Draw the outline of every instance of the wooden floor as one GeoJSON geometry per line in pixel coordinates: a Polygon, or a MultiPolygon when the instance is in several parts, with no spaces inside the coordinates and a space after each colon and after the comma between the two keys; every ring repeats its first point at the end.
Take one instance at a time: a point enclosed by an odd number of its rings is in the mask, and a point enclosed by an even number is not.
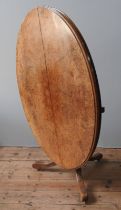
{"type": "Polygon", "coordinates": [[[86,204],[80,203],[78,186],[76,182],[75,176],[75,172],[71,171],[63,171],[56,167],[47,171],[41,171],[39,172],[32,168],[32,164],[37,160],[42,160],[42,162],[49,162],[47,157],[40,148],[6,147],[1,147],[0,150],[0,210],[87,210],[121,210],[121,149],[104,149],[98,148],[97,150],[103,153],[104,159],[100,163],[96,163],[90,162],[83,168],[83,175],[87,184],[89,193],[89,200],[86,204]]]}

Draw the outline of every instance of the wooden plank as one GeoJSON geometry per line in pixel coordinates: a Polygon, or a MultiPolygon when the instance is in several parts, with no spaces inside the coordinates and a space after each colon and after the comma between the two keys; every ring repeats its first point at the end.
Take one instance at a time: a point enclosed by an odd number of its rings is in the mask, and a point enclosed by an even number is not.
{"type": "Polygon", "coordinates": [[[109,192],[111,193],[107,192],[95,192],[93,193],[89,193],[89,200],[88,204],[91,203],[96,202],[97,204],[100,203],[109,203],[113,204],[117,206],[120,206],[121,208],[121,192],[109,192]]]}
{"type": "Polygon", "coordinates": [[[121,161],[121,148],[105,148],[97,147],[96,150],[96,152],[99,152],[103,154],[103,158],[104,160],[113,161],[121,161]]]}
{"type": "Polygon", "coordinates": [[[23,203],[21,204],[29,203],[33,203],[38,205],[38,206],[43,204],[46,205],[50,205],[57,204],[55,205],[70,204],[80,204],[79,193],[74,193],[58,191],[38,191],[3,191],[1,192],[0,193],[0,203],[17,203],[15,204],[23,203]]]}
{"type": "MultiPolygon", "coordinates": [[[[4,203],[2,204],[8,203],[23,204],[28,203],[32,203],[39,206],[44,205],[80,205],[80,198],[79,193],[70,192],[54,191],[31,191],[12,191],[6,192],[8,191],[4,191],[0,192],[0,203],[4,203]]],[[[121,192],[109,192],[111,193],[105,192],[89,192],[89,199],[88,204],[94,204],[92,203],[101,204],[99,203],[107,204],[112,203],[110,204],[115,204],[121,206],[121,192]]]]}
{"type": "MultiPolygon", "coordinates": [[[[7,160],[17,160],[15,161],[24,160],[49,160],[49,159],[42,149],[41,147],[0,147],[0,161],[7,160]]],[[[121,149],[104,148],[98,147],[95,152],[101,152],[103,155],[104,160],[113,161],[121,161],[121,149]]]]}
{"type": "MultiPolygon", "coordinates": [[[[9,177],[12,179],[27,179],[28,175],[30,178],[30,180],[50,179],[75,179],[75,172],[73,171],[68,171],[60,169],[57,167],[50,169],[46,171],[39,171],[39,172],[32,168],[32,163],[33,165],[34,161],[0,161],[0,178],[4,178],[9,177]]],[[[94,179],[99,180],[106,179],[121,180],[121,162],[103,162],[97,163],[89,162],[83,169],[83,175],[87,181],[89,179],[96,180],[94,179]]]]}
{"type": "Polygon", "coordinates": [[[76,180],[76,179],[72,181],[73,180],[67,181],[69,180],[63,181],[65,180],[39,180],[37,181],[33,180],[29,180],[29,179],[24,181],[23,179],[21,180],[4,180],[0,182],[0,192],[4,191],[2,190],[10,191],[8,190],[23,191],[25,190],[30,191],[62,191],[74,191],[79,192],[78,186],[76,180]]]}
{"type": "Polygon", "coordinates": [[[24,160],[49,160],[49,159],[42,149],[38,147],[31,148],[25,147],[0,147],[0,161],[13,160],[17,161],[24,160]]]}
{"type": "MultiPolygon", "coordinates": [[[[1,193],[3,190],[10,191],[8,190],[23,191],[45,191],[64,191],[79,192],[79,189],[76,179],[72,180],[52,180],[48,179],[44,180],[30,180],[28,177],[28,180],[20,179],[21,180],[15,179],[5,179],[1,180],[0,185],[0,189],[1,193]]],[[[86,185],[88,189],[88,191],[97,192],[121,192],[121,181],[119,180],[89,180],[87,181],[86,179],[86,185]]]]}
{"type": "Polygon", "coordinates": [[[88,163],[83,169],[83,175],[85,178],[86,179],[112,179],[116,180],[116,179],[120,180],[121,178],[121,162],[111,162],[105,161],[101,161],[97,163],[93,162],[88,163]]]}
{"type": "Polygon", "coordinates": [[[57,166],[51,170],[50,168],[49,171],[36,171],[36,170],[32,168],[32,163],[33,165],[34,161],[0,161],[0,177],[1,179],[10,178],[12,180],[18,179],[28,180],[28,176],[30,180],[38,180],[38,181],[42,179],[70,179],[75,178],[75,173],[73,172],[70,173],[70,171],[60,171],[57,166]]]}
{"type": "Polygon", "coordinates": [[[46,206],[48,205],[42,205],[38,206],[30,203],[24,204],[10,204],[6,203],[8,204],[0,204],[0,210],[20,210],[18,209],[23,210],[36,210],[34,209],[39,210],[87,210],[85,209],[90,210],[118,210],[116,209],[121,210],[121,208],[120,207],[113,204],[106,204],[90,205],[86,205],[82,204],[78,205],[52,205],[46,206]]]}

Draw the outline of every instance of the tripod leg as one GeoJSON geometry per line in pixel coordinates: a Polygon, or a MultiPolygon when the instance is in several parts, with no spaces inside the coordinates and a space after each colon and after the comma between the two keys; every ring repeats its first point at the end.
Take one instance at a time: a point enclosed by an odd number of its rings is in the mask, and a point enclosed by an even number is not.
{"type": "Polygon", "coordinates": [[[76,178],[79,185],[80,191],[80,198],[82,202],[86,202],[88,199],[87,189],[84,182],[82,175],[82,173],[81,168],[77,169],[76,170],[76,178]]]}
{"type": "Polygon", "coordinates": [[[39,161],[35,162],[32,166],[34,168],[38,170],[46,170],[47,168],[55,166],[56,164],[53,162],[46,164],[44,164],[39,161]]]}

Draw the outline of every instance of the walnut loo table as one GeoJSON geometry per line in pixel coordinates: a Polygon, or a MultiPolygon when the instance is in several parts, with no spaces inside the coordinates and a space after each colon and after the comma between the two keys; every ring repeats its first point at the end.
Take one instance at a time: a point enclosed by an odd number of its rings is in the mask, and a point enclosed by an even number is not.
{"type": "Polygon", "coordinates": [[[80,187],[80,195],[82,201],[86,201],[88,197],[85,185],[81,175],[81,168],[88,160],[99,160],[102,158],[102,154],[93,154],[97,144],[99,136],[101,121],[101,116],[104,109],[101,105],[101,101],[99,87],[94,65],[90,54],[86,44],[81,34],[73,22],[63,13],[56,9],[50,8],[38,7],[29,12],[22,25],[18,36],[16,57],[17,69],[17,80],[21,99],[27,120],[37,140],[52,161],[51,163],[46,165],[37,162],[32,166],[38,170],[42,170],[57,164],[62,168],[75,170],[80,187]]]}

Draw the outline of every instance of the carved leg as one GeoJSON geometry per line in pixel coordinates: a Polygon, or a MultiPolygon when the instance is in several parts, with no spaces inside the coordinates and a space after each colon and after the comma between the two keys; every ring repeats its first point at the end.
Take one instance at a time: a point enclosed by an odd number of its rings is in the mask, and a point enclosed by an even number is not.
{"type": "Polygon", "coordinates": [[[44,164],[39,161],[35,162],[32,166],[34,168],[38,170],[46,170],[47,168],[55,166],[56,164],[53,162],[46,164],[44,164]]]}
{"type": "Polygon", "coordinates": [[[100,153],[97,153],[93,154],[93,155],[90,159],[89,161],[96,161],[94,160],[100,161],[103,157],[104,156],[100,153]]]}
{"type": "Polygon", "coordinates": [[[88,199],[87,189],[84,182],[82,175],[82,171],[80,167],[79,169],[76,169],[76,178],[79,185],[80,191],[80,198],[82,202],[86,202],[88,199]]]}

